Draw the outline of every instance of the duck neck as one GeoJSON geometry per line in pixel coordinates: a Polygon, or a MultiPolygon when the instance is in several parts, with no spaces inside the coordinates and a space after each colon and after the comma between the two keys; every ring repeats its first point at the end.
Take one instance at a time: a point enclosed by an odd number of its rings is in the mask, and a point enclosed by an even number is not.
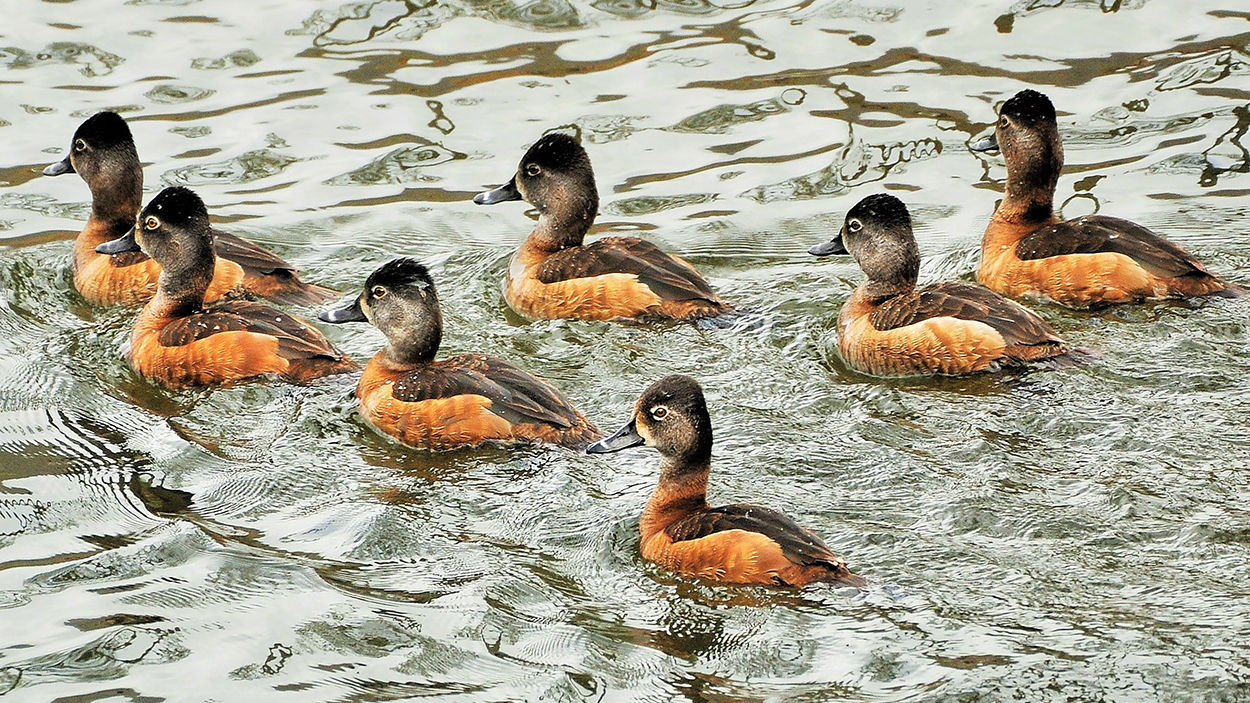
{"type": "Polygon", "coordinates": [[[709,507],[706,499],[707,483],[710,470],[710,458],[684,461],[666,458],[662,464],[660,480],[642,515],[640,522],[641,537],[644,541],[675,522],[689,515],[709,507]]]}
{"type": "Polygon", "coordinates": [[[163,317],[184,317],[202,310],[206,292],[211,282],[214,267],[210,264],[207,277],[198,271],[172,272],[163,268],[158,280],[157,292],[147,309],[153,313],[163,317]]]}
{"type": "Polygon", "coordinates": [[[994,218],[1001,221],[1026,224],[1046,223],[1054,219],[1054,194],[1063,164],[1063,152],[1056,133],[1051,139],[1041,140],[1034,151],[1018,154],[1008,161],[1008,172],[1004,197],[994,214],[994,218]]]}
{"type": "Polygon", "coordinates": [[[891,298],[908,293],[914,290],[916,285],[916,277],[893,280],[883,280],[871,279],[860,285],[856,293],[874,305],[879,304],[891,298]]]}
{"type": "Polygon", "coordinates": [[[584,186],[577,192],[568,187],[556,189],[546,203],[538,208],[540,215],[538,223],[527,241],[527,247],[553,253],[572,247],[581,246],[596,217],[598,206],[598,196],[592,181],[588,190],[584,186]]]}
{"type": "Polygon", "coordinates": [[[428,332],[424,335],[414,335],[405,339],[389,340],[382,352],[385,360],[393,368],[401,368],[408,369],[433,362],[441,341],[441,331],[437,331],[431,337],[428,332]]]}
{"type": "Polygon", "coordinates": [[[103,243],[121,236],[133,226],[142,203],[143,173],[136,156],[135,163],[118,164],[99,170],[88,184],[92,194],[92,207],[90,219],[97,224],[95,230],[103,243]]]}

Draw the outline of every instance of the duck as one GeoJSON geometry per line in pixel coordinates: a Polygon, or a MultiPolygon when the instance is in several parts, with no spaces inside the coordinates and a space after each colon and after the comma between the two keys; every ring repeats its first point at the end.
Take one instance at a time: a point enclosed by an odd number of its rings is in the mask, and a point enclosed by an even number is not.
{"type": "Polygon", "coordinates": [[[1165,299],[1217,295],[1240,298],[1245,289],[1222,280],[1191,254],[1136,222],[1102,215],[1089,215],[1065,221],[1054,210],[1055,189],[1065,160],[1054,107],[1048,96],[1027,88],[1003,103],[992,135],[969,146],[973,152],[1001,152],[1007,165],[1006,191],[983,235],[977,280],[992,290],[1013,297],[1045,298],[1074,309],[1165,299]]]}
{"type": "Polygon", "coordinates": [[[1053,367],[1076,365],[1084,356],[1071,348],[1038,314],[981,286],[949,280],[917,287],[920,257],[908,209],[899,198],[885,193],[866,196],[848,211],[839,234],[832,240],[808,249],[813,256],[851,255],[869,279],[856,288],[838,315],[838,349],[849,366],[862,373],[878,376],[958,375],[1040,363],[1053,367]]]}
{"type": "Polygon", "coordinates": [[[632,320],[697,320],[721,316],[734,309],[714,292],[700,273],[688,262],[666,253],[648,240],[621,236],[605,237],[587,244],[584,240],[597,214],[599,199],[588,154],[576,138],[564,132],[549,132],[527,150],[513,178],[501,187],[475,195],[474,204],[489,205],[522,199],[539,209],[538,224],[509,262],[505,283],[505,297],[509,306],[521,316],[531,319],[632,320]]]}
{"type": "Polygon", "coordinates": [[[647,388],[636,401],[631,419],[617,432],[586,447],[589,454],[605,454],[643,445],[657,449],[662,458],[658,483],[639,520],[642,558],[682,577],[722,583],[801,587],[820,582],[862,587],[867,581],[849,570],[846,561],[831,550],[817,535],[778,511],[745,503],[712,508],[706,498],[713,442],[712,425],[701,385],[692,377],[678,374],[664,377],[647,388]]]}
{"type": "Polygon", "coordinates": [[[443,323],[437,291],[427,268],[412,258],[402,257],[382,265],[366,279],[363,291],[345,308],[321,313],[320,320],[330,323],[371,322],[387,337],[387,345],[370,360],[361,376],[356,393],[360,413],[374,428],[406,445],[422,449],[445,450],[488,443],[503,444],[537,441],[579,449],[602,435],[563,393],[546,381],[494,356],[471,354],[435,359],[442,339],[443,323]]]}
{"type": "MultiPolygon", "coordinates": [[[[91,116],[77,128],[66,157],[42,170],[45,176],[79,173],[92,192],[92,210],[87,222],[75,241],[72,266],[75,287],[89,304],[139,306],[154,296],[160,267],[140,250],[113,255],[98,254],[96,246],[122,236],[133,224],[142,204],[143,174],[133,137],[126,121],[115,112],[103,111],[91,116]]],[[[323,304],[340,296],[338,292],[302,281],[296,269],[278,256],[237,236],[213,229],[217,260],[215,273],[205,296],[208,301],[243,292],[280,304],[310,306],[323,304]]]]}
{"type": "Polygon", "coordinates": [[[228,297],[206,305],[205,296],[213,278],[217,259],[206,206],[199,196],[183,186],[163,189],[140,212],[134,226],[117,239],[96,246],[99,253],[112,256],[142,251],[161,268],[154,297],[142,308],[130,334],[129,362],[142,376],[170,387],[223,386],[271,375],[290,382],[305,383],[324,376],[357,370],[356,364],[327,340],[321,331],[304,320],[258,302],[228,297]]]}

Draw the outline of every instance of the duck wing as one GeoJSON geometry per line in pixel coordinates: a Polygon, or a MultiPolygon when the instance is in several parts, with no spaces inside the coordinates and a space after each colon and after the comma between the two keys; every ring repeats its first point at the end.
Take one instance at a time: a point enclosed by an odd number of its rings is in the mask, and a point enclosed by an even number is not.
{"type": "Polygon", "coordinates": [[[271,274],[278,271],[296,273],[295,267],[273,253],[253,243],[232,234],[213,228],[211,232],[214,242],[214,250],[217,255],[239,264],[246,272],[258,274],[271,274]]]}
{"type": "Polygon", "coordinates": [[[343,358],[343,354],[327,340],[320,330],[300,318],[262,304],[241,300],[226,300],[209,306],[201,312],[174,320],[162,328],[158,338],[161,345],[168,347],[182,346],[223,332],[240,331],[275,337],[278,341],[277,355],[287,359],[306,359],[320,356],[338,360],[343,358]]]}
{"type": "Polygon", "coordinates": [[[836,554],[813,532],[800,526],[787,516],[770,509],[748,504],[734,504],[701,511],[668,526],[665,531],[673,542],[679,542],[700,539],[723,531],[738,530],[762,534],[777,544],[786,558],[795,564],[806,565],[821,564],[846,569],[846,561],[836,554]]]}
{"type": "Polygon", "coordinates": [[[1069,254],[1116,253],[1128,256],[1156,276],[1177,277],[1192,274],[1210,275],[1201,262],[1186,251],[1143,226],[1127,220],[1105,216],[1091,215],[1041,228],[1025,236],[1017,245],[1017,256],[1023,260],[1034,260],[1069,254]]]}
{"type": "Polygon", "coordinates": [[[707,282],[690,264],[661,250],[651,242],[633,237],[607,237],[582,246],[563,250],[547,258],[537,269],[536,276],[541,282],[548,284],[579,278],[586,278],[615,273],[633,274],[662,299],[675,301],[694,300],[720,301],[707,282]]]}
{"type": "Polygon", "coordinates": [[[392,397],[405,402],[417,402],[469,394],[487,397],[492,403],[490,411],[515,424],[547,424],[565,428],[576,426],[581,418],[569,399],[548,383],[498,358],[482,355],[467,355],[447,359],[409,372],[396,381],[392,388],[392,397]]]}
{"type": "Polygon", "coordinates": [[[215,253],[220,257],[238,264],[244,271],[243,287],[247,292],[281,304],[310,306],[322,304],[336,298],[340,295],[337,291],[305,282],[299,278],[297,269],[275,254],[253,243],[223,231],[212,229],[215,253]]]}
{"type": "Polygon", "coordinates": [[[957,282],[939,282],[885,301],[870,314],[870,321],[877,330],[884,331],[903,327],[936,317],[948,317],[985,323],[1001,333],[1007,346],[1059,343],[1063,341],[1047,323],[1034,312],[983,287],[957,282]]]}

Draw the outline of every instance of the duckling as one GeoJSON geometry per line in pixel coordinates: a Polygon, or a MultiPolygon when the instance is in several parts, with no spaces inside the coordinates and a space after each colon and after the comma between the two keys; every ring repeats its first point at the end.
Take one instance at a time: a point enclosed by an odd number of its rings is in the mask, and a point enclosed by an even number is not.
{"type": "Polygon", "coordinates": [[[509,263],[504,294],[511,308],[528,319],[553,319],[568,318],[592,320],[630,319],[641,320],[665,319],[694,320],[718,316],[734,309],[720,299],[692,264],[662,251],[650,242],[632,237],[606,237],[585,245],[584,239],[596,216],[599,201],[589,158],[581,144],[570,135],[556,132],[546,134],[530,147],[509,183],[474,197],[474,203],[487,205],[523,199],[539,209],[539,223],[509,263]]]}
{"type": "Polygon", "coordinates": [[[816,535],[775,510],[747,504],[710,508],[706,496],[713,440],[710,418],[701,386],[690,376],[673,375],[660,379],[645,390],[635,405],[632,419],[616,433],[587,447],[589,454],[609,453],[645,444],[658,449],[662,458],[659,482],[640,519],[642,557],[681,576],[729,583],[804,586],[818,581],[860,586],[866,583],[816,535]]]}
{"type": "MultiPolygon", "coordinates": [[[[47,167],[42,173],[49,176],[78,172],[92,192],[92,210],[87,223],[76,239],[73,258],[74,286],[88,302],[98,305],[139,305],[154,296],[160,267],[139,250],[110,256],[97,253],[96,246],[122,236],[133,224],[142,203],[143,172],[132,135],[126,121],[116,113],[105,111],[86,119],[76,131],[68,154],[63,160],[47,167]]],[[[295,268],[266,249],[227,233],[212,229],[217,260],[213,279],[205,296],[210,302],[240,290],[278,303],[298,305],[317,305],[338,297],[335,291],[301,281],[295,268]]]]}
{"type": "Polygon", "coordinates": [[[1022,90],[1003,104],[993,135],[969,147],[974,151],[1002,151],[1007,167],[1006,191],[984,234],[977,278],[982,284],[1004,295],[1043,297],[1073,308],[1217,294],[1238,298],[1245,290],[1220,279],[1184,249],[1131,221],[1094,214],[1062,222],[1054,211],[1054,194],[1064,159],[1054,106],[1046,95],[1032,90],[1022,90]]]}
{"type": "Polygon", "coordinates": [[[434,360],[442,338],[443,323],[437,293],[427,268],[411,258],[398,258],[380,267],[367,278],[363,292],[347,308],[320,315],[326,323],[371,322],[385,334],[389,343],[368,363],[357,388],[360,412],[372,426],[410,446],[429,449],[447,449],[490,442],[540,441],[577,448],[600,437],[600,433],[561,392],[546,382],[500,359],[479,353],[434,360]]]}
{"type": "Polygon", "coordinates": [[[844,305],[838,317],[839,349],[847,363],[860,372],[881,376],[936,374],[958,375],[1044,361],[1053,367],[1075,364],[1076,356],[1060,336],[1034,312],[983,287],[957,282],[938,282],[917,289],[920,256],[907,207],[897,198],[885,193],[862,198],[847,214],[839,236],[808,251],[815,256],[850,253],[868,277],[844,305]]]}
{"type": "Polygon", "coordinates": [[[204,306],[205,294],[214,275],[216,258],[206,207],[197,194],[183,187],[164,188],[139,214],[136,225],[118,239],[97,245],[99,253],[112,256],[141,250],[161,267],[155,295],[139,313],[130,336],[129,362],[141,375],[172,387],[195,385],[226,385],[270,374],[288,381],[307,382],[318,377],[356,370],[355,364],[331,344],[318,329],[296,317],[261,304],[229,298],[204,306]]]}

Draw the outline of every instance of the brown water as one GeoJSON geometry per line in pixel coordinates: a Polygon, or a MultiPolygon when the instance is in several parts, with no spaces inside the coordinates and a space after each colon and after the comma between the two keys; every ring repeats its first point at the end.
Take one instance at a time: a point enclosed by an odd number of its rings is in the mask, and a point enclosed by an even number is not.
{"type": "MultiPolygon", "coordinates": [[[[3,701],[768,700],[1250,700],[1250,353],[1246,303],[1156,304],[1092,314],[1038,308],[1066,337],[1103,355],[1083,370],[962,380],[882,382],[848,372],[833,352],[833,319],[861,274],[848,259],[814,261],[805,247],[829,237],[858,198],[888,188],[912,207],[924,256],[922,280],[970,276],[1005,170],[965,148],[993,124],[995,105],[1025,86],[1047,91],[1058,105],[1069,165],[1058,194],[1068,217],[1097,210],[1136,219],[1182,243],[1227,277],[1249,283],[1250,8],[1228,1],[814,2],[584,2],[327,2],[9,2],[0,29],[0,674],[3,701]],[[635,526],[657,472],[650,449],[594,458],[547,447],[424,455],[380,439],[355,416],[348,377],[304,387],[264,384],[219,391],[166,392],[137,378],[121,357],[132,311],[90,308],[71,290],[69,248],[89,209],[81,179],[40,177],[85,117],[104,107],[123,111],[136,135],[150,194],[171,183],[195,187],[220,223],[287,256],[313,281],[353,290],[377,264],[402,253],[430,263],[444,298],[447,352],[494,352],[555,381],[603,428],[616,428],[644,386],[667,372],[693,373],[706,385],[717,435],[712,500],[765,502],[810,525],[874,583],[870,588],[784,592],[684,584],[641,562],[635,526]],[[578,129],[595,165],[603,200],[599,231],[636,231],[698,264],[725,298],[766,312],[776,324],[762,332],[516,320],[499,291],[506,261],[531,224],[521,203],[475,208],[470,195],[508,179],[526,145],[561,124],[578,129]]],[[[326,332],[361,359],[381,345],[378,331],[361,325],[326,332]]]]}

